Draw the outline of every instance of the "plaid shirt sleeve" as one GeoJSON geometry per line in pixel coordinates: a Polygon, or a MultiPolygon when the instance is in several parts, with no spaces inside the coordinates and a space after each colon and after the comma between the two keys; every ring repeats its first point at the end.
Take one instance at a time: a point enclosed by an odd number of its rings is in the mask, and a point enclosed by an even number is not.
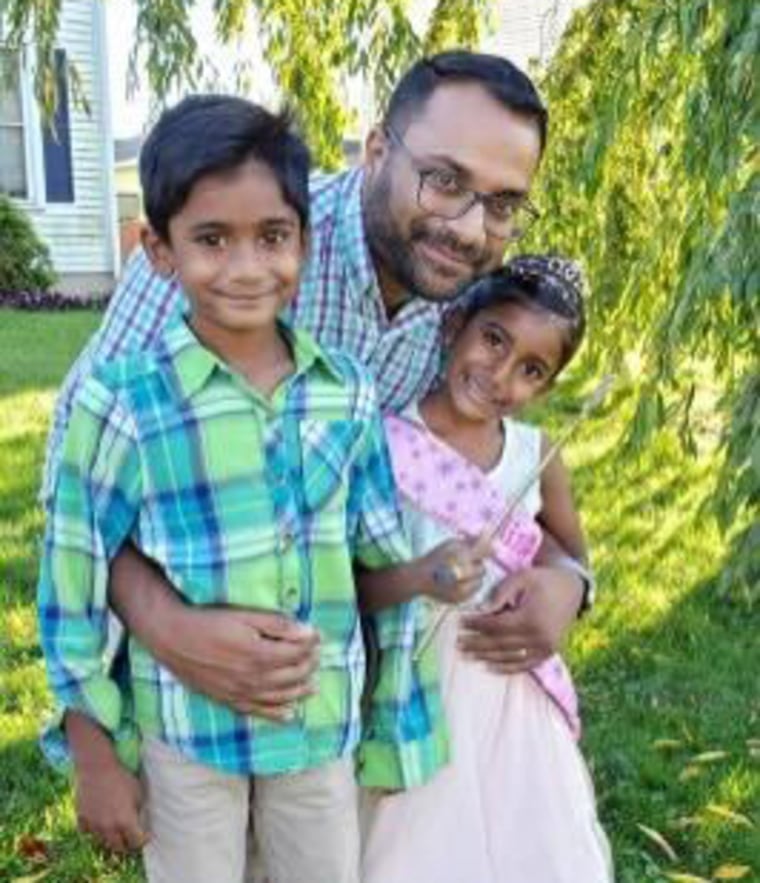
{"type": "Polygon", "coordinates": [[[112,391],[92,376],[80,388],[63,441],[56,483],[49,505],[38,590],[38,610],[40,634],[49,680],[59,707],[57,717],[42,742],[52,762],[67,759],[60,724],[64,710],[74,709],[92,718],[124,747],[129,743],[123,727],[128,727],[122,694],[105,661],[108,639],[107,595],[108,565],[133,527],[140,490],[140,474],[134,424],[112,391]]]}
{"type": "MultiPolygon", "coordinates": [[[[437,665],[428,653],[417,663],[412,657],[419,620],[418,604],[412,603],[394,607],[363,619],[370,663],[364,707],[363,737],[357,753],[358,779],[363,786],[402,789],[419,785],[430,779],[448,759],[448,745],[437,678],[437,665]]],[[[351,490],[358,518],[354,538],[353,558],[366,567],[376,569],[410,559],[411,553],[398,503],[388,449],[380,416],[376,413],[371,420],[364,451],[355,464],[351,490]]]]}
{"type": "Polygon", "coordinates": [[[170,321],[179,314],[184,304],[184,296],[177,281],[164,278],[153,269],[143,249],[138,247],[131,257],[112,296],[100,326],[69,370],[56,401],[52,425],[47,445],[45,465],[40,495],[41,501],[47,505],[56,483],[64,435],[76,396],[83,382],[93,371],[107,362],[132,352],[143,351],[151,347],[162,333],[170,321]]]}
{"type": "Polygon", "coordinates": [[[353,519],[352,540],[352,558],[366,567],[374,569],[408,560],[411,555],[396,494],[395,484],[381,416],[376,404],[373,384],[368,381],[366,397],[371,415],[368,420],[363,445],[352,467],[348,506],[349,518],[353,519]]]}

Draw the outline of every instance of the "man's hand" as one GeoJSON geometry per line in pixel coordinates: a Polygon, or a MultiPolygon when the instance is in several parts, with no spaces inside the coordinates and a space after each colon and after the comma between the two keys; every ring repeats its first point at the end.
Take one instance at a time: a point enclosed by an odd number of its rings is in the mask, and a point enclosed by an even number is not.
{"type": "Polygon", "coordinates": [[[158,658],[185,685],[241,712],[283,721],[291,717],[293,703],[316,692],[311,679],[319,660],[319,639],[317,631],[277,614],[227,609],[190,608],[180,604],[170,617],[165,636],[154,649],[158,658]]]}
{"type": "Polygon", "coordinates": [[[141,820],[141,810],[143,802],[143,792],[139,779],[114,759],[113,763],[78,770],[76,777],[76,816],[79,830],[92,836],[102,845],[112,851],[120,853],[141,849],[148,841],[149,835],[141,820]]]}
{"type": "Polygon", "coordinates": [[[565,570],[543,567],[534,567],[505,578],[494,590],[489,602],[476,613],[463,615],[459,643],[462,652],[488,665],[490,669],[498,673],[516,673],[529,670],[557,651],[570,627],[576,618],[583,594],[583,585],[578,576],[565,570]]]}
{"type": "Polygon", "coordinates": [[[162,573],[129,545],[119,552],[112,565],[108,599],[126,626],[147,649],[186,686],[242,713],[259,715],[277,721],[289,720],[294,702],[313,693],[312,676],[318,662],[318,635],[315,630],[283,615],[230,608],[191,607],[182,602],[162,573]]]}

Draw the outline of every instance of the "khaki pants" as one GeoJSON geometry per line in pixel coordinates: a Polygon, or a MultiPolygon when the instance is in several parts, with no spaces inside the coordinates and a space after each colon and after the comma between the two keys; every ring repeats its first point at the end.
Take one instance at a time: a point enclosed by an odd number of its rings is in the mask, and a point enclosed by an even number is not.
{"type": "Polygon", "coordinates": [[[149,883],[244,883],[248,827],[252,819],[268,883],[359,883],[359,846],[357,793],[351,757],[311,770],[290,775],[252,778],[225,774],[190,761],[156,739],[146,739],[143,748],[143,776],[146,785],[148,824],[152,837],[143,854],[149,883]]]}

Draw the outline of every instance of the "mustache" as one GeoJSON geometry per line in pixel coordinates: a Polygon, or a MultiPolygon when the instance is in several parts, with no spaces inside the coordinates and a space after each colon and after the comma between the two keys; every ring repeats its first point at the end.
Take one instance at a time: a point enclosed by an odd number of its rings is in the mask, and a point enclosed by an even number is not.
{"type": "Polygon", "coordinates": [[[456,235],[450,231],[443,230],[435,233],[423,228],[412,230],[411,238],[415,242],[424,242],[433,246],[441,246],[459,256],[470,264],[477,265],[483,260],[484,254],[483,250],[475,246],[463,243],[456,235]]]}

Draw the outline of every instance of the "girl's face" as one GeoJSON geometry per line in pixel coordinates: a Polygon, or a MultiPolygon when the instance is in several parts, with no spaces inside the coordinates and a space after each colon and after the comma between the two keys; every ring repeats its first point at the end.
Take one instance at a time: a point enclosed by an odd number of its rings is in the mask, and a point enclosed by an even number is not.
{"type": "Polygon", "coordinates": [[[507,303],[485,307],[470,318],[459,332],[450,350],[445,383],[445,391],[455,412],[471,421],[484,422],[512,415],[546,391],[563,364],[563,319],[545,311],[530,309],[518,303],[507,303]]]}

